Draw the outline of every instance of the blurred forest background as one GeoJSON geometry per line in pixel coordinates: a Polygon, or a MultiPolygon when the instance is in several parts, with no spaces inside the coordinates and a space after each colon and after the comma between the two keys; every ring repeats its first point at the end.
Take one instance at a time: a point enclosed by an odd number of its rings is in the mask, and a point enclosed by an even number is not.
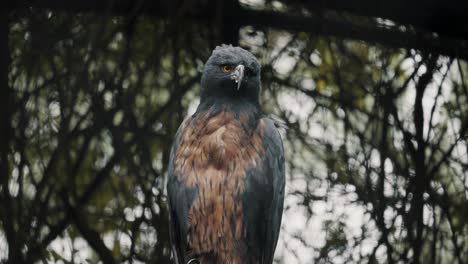
{"type": "Polygon", "coordinates": [[[194,111],[198,101],[200,72],[212,49],[221,43],[239,44],[253,52],[262,63],[262,103],[266,112],[276,115],[286,122],[288,129],[282,132],[287,158],[287,195],[282,231],[275,258],[278,263],[468,263],[468,28],[468,4],[459,0],[407,1],[356,0],[348,1],[229,0],[225,1],[148,1],[142,0],[76,1],[33,0],[1,3],[0,33],[0,261],[4,263],[169,263],[168,223],[164,189],[168,155],[173,135],[184,116],[194,111]]]}

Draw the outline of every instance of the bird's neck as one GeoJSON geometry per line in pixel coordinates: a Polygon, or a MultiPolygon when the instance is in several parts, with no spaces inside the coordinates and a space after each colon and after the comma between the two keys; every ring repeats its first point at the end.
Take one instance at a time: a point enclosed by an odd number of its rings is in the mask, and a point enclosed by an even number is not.
{"type": "Polygon", "coordinates": [[[215,102],[225,102],[233,104],[241,104],[247,102],[255,104],[259,104],[259,99],[260,87],[252,86],[247,87],[246,85],[242,86],[238,89],[232,84],[230,87],[229,85],[223,86],[211,86],[207,84],[202,83],[201,94],[200,93],[201,102],[208,102],[206,103],[215,102]]]}
{"type": "Polygon", "coordinates": [[[217,96],[209,97],[211,96],[201,97],[200,103],[197,109],[197,112],[203,112],[207,111],[211,109],[216,109],[219,111],[227,111],[232,112],[236,114],[247,114],[251,115],[258,116],[262,115],[262,111],[258,100],[251,99],[240,97],[229,97],[217,96]]]}

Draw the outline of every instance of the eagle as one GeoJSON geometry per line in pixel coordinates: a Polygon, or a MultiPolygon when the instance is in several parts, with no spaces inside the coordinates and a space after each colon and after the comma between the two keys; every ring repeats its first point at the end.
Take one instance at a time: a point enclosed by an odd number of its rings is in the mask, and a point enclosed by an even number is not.
{"type": "Polygon", "coordinates": [[[259,101],[261,86],[260,65],[254,55],[242,48],[229,45],[223,45],[215,48],[204,67],[201,80],[200,102],[195,113],[184,119],[175,136],[169,160],[167,188],[170,223],[171,248],[173,260],[176,264],[216,264],[221,263],[244,264],[272,264],[280,230],[284,200],[285,180],[285,169],[283,143],[275,121],[267,116],[261,109],[259,101]]]}

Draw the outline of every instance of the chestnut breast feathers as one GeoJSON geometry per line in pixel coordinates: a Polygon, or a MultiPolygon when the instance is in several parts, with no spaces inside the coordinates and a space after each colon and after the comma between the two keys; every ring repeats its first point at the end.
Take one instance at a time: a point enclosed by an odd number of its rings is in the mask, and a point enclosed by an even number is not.
{"type": "Polygon", "coordinates": [[[226,111],[221,111],[213,116],[209,112],[193,116],[186,121],[181,139],[181,143],[175,153],[174,173],[180,182],[188,187],[198,189],[197,194],[189,210],[189,223],[188,242],[190,250],[189,254],[198,257],[203,262],[203,255],[215,253],[217,260],[221,261],[229,259],[229,263],[241,263],[239,241],[245,238],[246,228],[243,224],[242,205],[241,196],[244,190],[244,179],[247,172],[261,162],[265,152],[263,144],[263,124],[261,120],[254,127],[247,125],[248,117],[243,115],[236,117],[234,113],[226,111]]]}

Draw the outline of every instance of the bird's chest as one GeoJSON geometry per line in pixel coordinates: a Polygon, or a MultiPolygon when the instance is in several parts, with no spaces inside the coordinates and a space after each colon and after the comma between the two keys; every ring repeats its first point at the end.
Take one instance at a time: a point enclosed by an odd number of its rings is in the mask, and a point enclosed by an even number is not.
{"type": "MultiPolygon", "coordinates": [[[[233,114],[223,112],[211,118],[203,117],[193,120],[186,126],[182,135],[180,147],[176,150],[175,157],[175,173],[179,179],[187,184],[191,187],[199,186],[205,184],[212,186],[217,182],[225,184],[229,188],[229,180],[238,181],[245,176],[244,173],[251,168],[255,167],[262,159],[264,152],[264,148],[262,138],[262,124],[258,124],[253,127],[246,126],[244,122],[247,118],[242,116],[235,118],[233,114]]],[[[243,187],[236,184],[236,187],[243,187]]]]}
{"type": "Polygon", "coordinates": [[[215,251],[228,257],[234,257],[240,252],[235,252],[236,244],[245,236],[246,228],[243,224],[242,197],[245,179],[248,171],[254,168],[261,162],[265,152],[262,142],[262,124],[250,128],[243,125],[242,118],[237,119],[230,115],[225,113],[208,119],[195,121],[187,125],[182,136],[180,147],[176,150],[175,175],[185,185],[198,191],[189,211],[189,245],[195,254],[201,254],[205,252],[215,251]]]}

